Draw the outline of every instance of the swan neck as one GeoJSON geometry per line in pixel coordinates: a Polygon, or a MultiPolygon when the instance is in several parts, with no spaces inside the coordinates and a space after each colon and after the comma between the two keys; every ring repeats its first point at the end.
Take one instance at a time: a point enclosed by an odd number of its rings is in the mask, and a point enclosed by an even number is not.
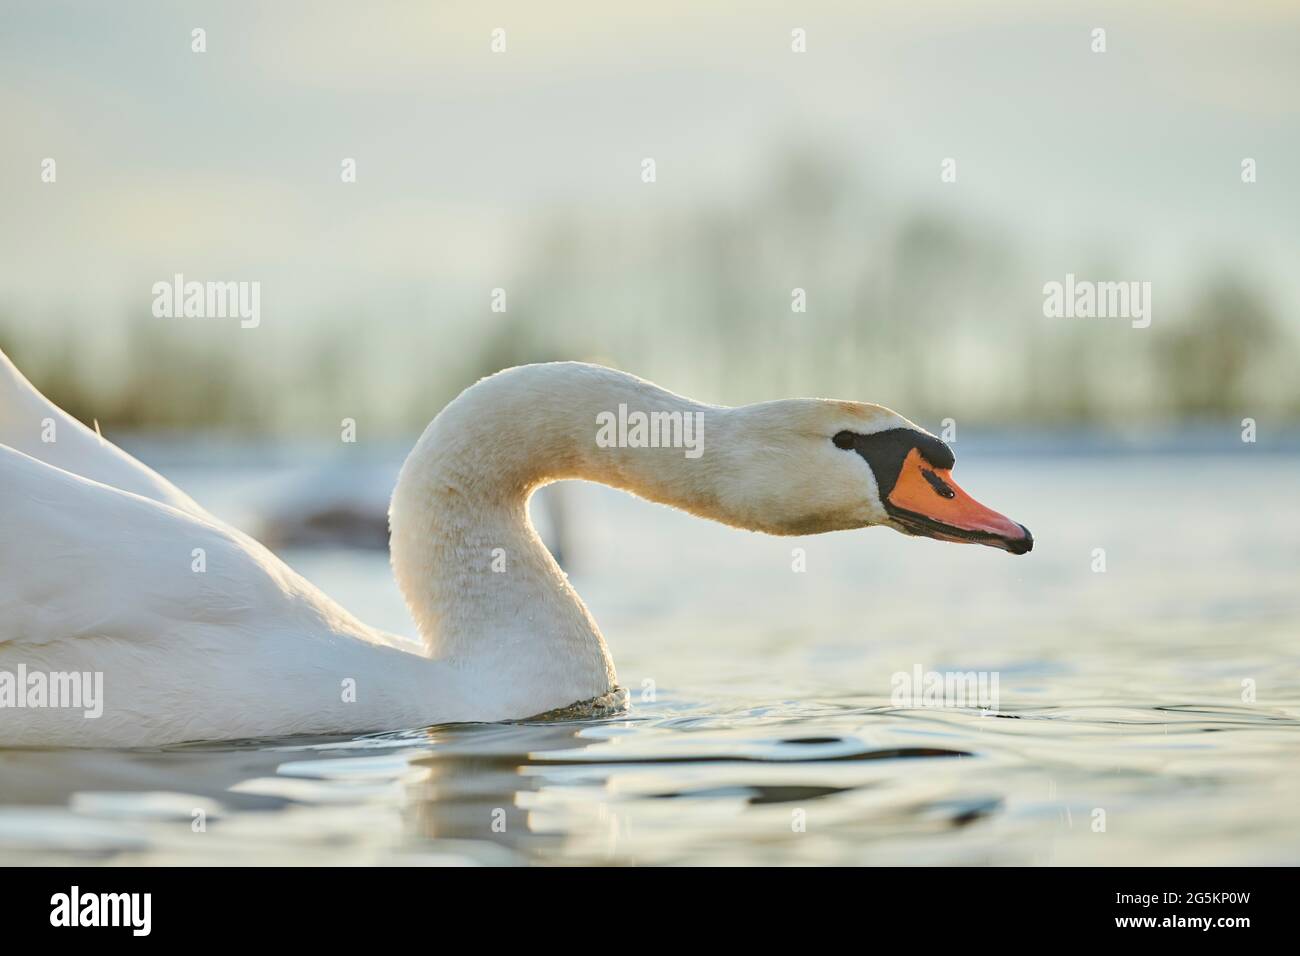
{"type": "Polygon", "coordinates": [[[598,627],[533,528],[526,508],[531,493],[542,484],[573,478],[593,480],[704,514],[712,501],[695,448],[707,447],[709,412],[718,412],[626,374],[596,366],[561,363],[511,369],[477,383],[444,409],[428,427],[402,469],[390,511],[393,570],[429,653],[478,675],[496,693],[507,686],[516,712],[500,716],[521,717],[608,693],[616,684],[613,666],[598,627]],[[632,413],[667,415],[668,440],[654,448],[627,430],[642,419],[632,413]]]}

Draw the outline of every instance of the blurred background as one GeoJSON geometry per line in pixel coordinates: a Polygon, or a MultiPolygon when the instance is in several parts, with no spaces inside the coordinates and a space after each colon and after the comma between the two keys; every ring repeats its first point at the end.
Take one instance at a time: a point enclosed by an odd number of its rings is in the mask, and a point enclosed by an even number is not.
{"type": "Polygon", "coordinates": [[[238,433],[333,437],[343,416],[357,419],[363,435],[409,437],[473,378],[510,364],[563,357],[604,360],[704,400],[735,403],[793,394],[833,395],[886,403],[924,421],[1131,425],[1249,416],[1293,423],[1300,415],[1295,375],[1300,337],[1300,192],[1293,176],[1300,156],[1300,10],[1291,3],[923,3],[705,4],[670,1],[635,10],[577,1],[558,11],[528,3],[38,3],[8,2],[0,35],[0,107],[7,142],[0,154],[0,345],[58,403],[109,431],[207,428],[238,433]],[[1121,320],[1044,319],[1042,286],[1069,273],[1082,279],[1151,281],[1154,323],[1145,330],[1121,320]],[[262,325],[250,330],[228,321],[153,317],[151,285],[178,273],[189,279],[262,283],[262,325]],[[43,158],[57,160],[57,183],[41,182],[43,158]],[[191,52],[192,28],[206,29],[206,53],[191,52]],[[357,182],[340,182],[343,159],[356,159],[357,182]],[[807,312],[791,312],[792,288],[806,290],[807,312]],[[1257,182],[1241,182],[1242,159],[1257,161],[1257,182]],[[806,30],[807,53],[791,52],[794,28],[806,30]],[[1091,52],[1095,27],[1106,29],[1106,53],[1091,52]],[[941,162],[956,160],[956,182],[941,182],[941,162]],[[494,288],[506,289],[506,312],[491,311],[494,288]],[[656,182],[641,181],[644,158],[656,161],[656,182]],[[496,27],[505,29],[505,53],[490,50],[496,27]]]}
{"type": "Polygon", "coordinates": [[[154,754],[0,753],[0,861],[492,862],[1292,863],[1300,857],[1300,661],[1297,657],[1300,447],[1300,8],[1293,2],[888,2],[610,3],[5,2],[0,26],[0,345],[46,395],[165,473],[214,513],[255,534],[370,624],[413,632],[387,565],[385,507],[401,458],[436,411],[478,377],[512,364],[566,358],[605,361],[697,399],[731,404],[808,394],[880,402],[935,430],[953,418],[960,482],[1034,531],[1036,550],[1022,559],[877,531],[803,539],[755,537],[588,485],[545,488],[533,517],[602,626],[634,703],[625,719],[558,726],[440,728],[323,746],[265,743],[154,754]],[[916,667],[1000,673],[1001,712],[895,707],[890,676],[916,667]],[[188,280],[260,282],[261,320],[155,318],[152,285],[180,273],[188,280]],[[1151,320],[1045,318],[1043,286],[1066,278],[1151,283],[1151,320]],[[212,832],[191,836],[190,807],[212,804],[212,832]],[[494,807],[511,808],[508,833],[491,829],[494,807]],[[357,443],[340,443],[342,419],[357,422],[357,443]],[[791,809],[807,810],[807,831],[791,831],[791,809]]]}

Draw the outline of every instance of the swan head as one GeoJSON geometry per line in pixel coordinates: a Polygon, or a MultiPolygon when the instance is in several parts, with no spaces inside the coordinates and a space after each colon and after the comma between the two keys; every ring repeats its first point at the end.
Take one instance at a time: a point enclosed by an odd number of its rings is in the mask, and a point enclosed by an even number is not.
{"type": "Polygon", "coordinates": [[[881,525],[909,534],[953,542],[985,544],[1019,555],[1032,550],[1033,538],[1024,526],[977,502],[953,481],[954,454],[945,442],[889,409],[879,405],[815,399],[763,403],[734,410],[747,417],[748,452],[743,453],[739,493],[745,500],[748,526],[777,534],[807,534],[881,525]]]}

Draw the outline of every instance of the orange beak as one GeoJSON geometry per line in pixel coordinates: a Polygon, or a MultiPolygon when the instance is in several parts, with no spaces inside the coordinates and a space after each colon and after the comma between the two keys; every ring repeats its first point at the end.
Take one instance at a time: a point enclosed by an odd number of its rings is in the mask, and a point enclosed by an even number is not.
{"type": "Polygon", "coordinates": [[[1032,535],[1025,527],[977,502],[952,481],[950,469],[934,469],[914,447],[906,457],[894,486],[884,503],[895,524],[906,533],[948,541],[978,543],[1000,548],[1015,554],[1024,554],[1033,548],[1032,535]]]}

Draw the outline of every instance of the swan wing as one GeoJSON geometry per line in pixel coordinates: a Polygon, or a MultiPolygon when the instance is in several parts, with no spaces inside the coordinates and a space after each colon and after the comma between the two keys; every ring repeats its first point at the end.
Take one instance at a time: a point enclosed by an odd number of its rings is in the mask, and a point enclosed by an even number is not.
{"type": "Polygon", "coordinates": [[[394,637],[369,629],[251,538],[223,524],[59,469],[0,445],[0,677],[24,673],[99,675],[104,712],[93,720],[77,709],[0,709],[0,746],[138,746],[180,741],[396,729],[463,717],[471,709],[452,670],[398,645],[394,637]],[[361,687],[359,696],[340,693],[346,687],[361,687]]]}
{"type": "Polygon", "coordinates": [[[209,517],[206,511],[173,484],[65,412],[36,389],[4,353],[0,350],[0,442],[27,455],[77,475],[167,504],[193,515],[209,517]]]}
{"type": "Polygon", "coordinates": [[[19,644],[34,646],[87,638],[132,644],[182,641],[187,634],[224,629],[233,634],[245,631],[269,635],[283,627],[304,635],[366,636],[366,628],[251,538],[219,522],[62,470],[9,447],[0,446],[0,650],[19,644]]]}

